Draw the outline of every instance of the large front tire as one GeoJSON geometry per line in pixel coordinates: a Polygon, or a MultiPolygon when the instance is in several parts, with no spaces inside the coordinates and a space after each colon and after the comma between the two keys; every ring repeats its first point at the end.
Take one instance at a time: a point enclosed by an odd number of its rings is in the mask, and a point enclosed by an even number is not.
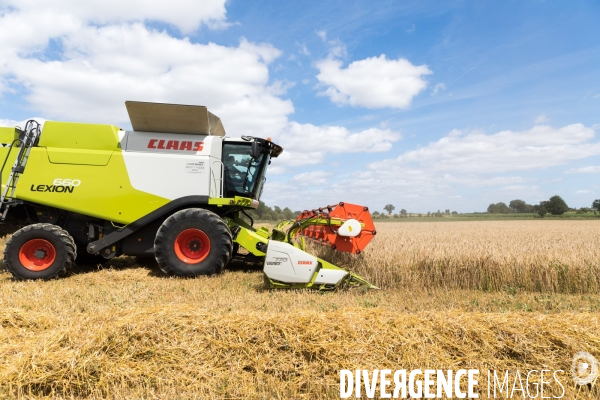
{"type": "Polygon", "coordinates": [[[4,252],[4,263],[7,269],[17,279],[49,279],[64,274],[71,266],[76,256],[76,247],[72,237],[64,230],[56,225],[48,224],[33,224],[20,229],[14,233],[7,243],[4,252]]]}
{"type": "Polygon", "coordinates": [[[207,275],[221,272],[230,260],[233,246],[231,232],[223,220],[216,214],[207,210],[196,208],[191,208],[176,212],[164,221],[157,233],[154,244],[155,257],[159,266],[163,272],[172,275],[186,276],[207,275]]]}

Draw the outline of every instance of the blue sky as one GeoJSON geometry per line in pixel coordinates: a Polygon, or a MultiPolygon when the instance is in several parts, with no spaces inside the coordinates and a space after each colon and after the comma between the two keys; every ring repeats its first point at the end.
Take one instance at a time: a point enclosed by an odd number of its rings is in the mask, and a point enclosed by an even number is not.
{"type": "Polygon", "coordinates": [[[195,0],[147,1],[108,0],[90,4],[73,0],[0,0],[0,124],[9,125],[33,117],[56,120],[111,123],[129,129],[124,100],[141,100],[205,105],[221,118],[230,136],[246,134],[272,138],[286,148],[281,158],[273,161],[263,196],[268,205],[304,209],[343,201],[360,203],[379,210],[388,202],[414,213],[449,209],[461,212],[484,211],[490,203],[520,198],[533,204],[559,193],[571,207],[590,206],[600,195],[600,144],[597,134],[600,129],[600,3],[593,1],[564,2],[396,1],[308,1],[302,2],[205,0],[201,8],[195,0]]]}

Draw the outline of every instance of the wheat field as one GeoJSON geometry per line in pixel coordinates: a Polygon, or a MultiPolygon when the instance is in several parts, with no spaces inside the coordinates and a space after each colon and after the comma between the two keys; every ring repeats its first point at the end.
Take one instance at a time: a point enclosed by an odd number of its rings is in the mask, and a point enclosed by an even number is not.
{"type": "MultiPolygon", "coordinates": [[[[382,291],[344,290],[327,293],[308,291],[266,291],[259,266],[234,262],[231,269],[218,276],[187,279],[164,277],[153,262],[142,262],[131,257],[120,257],[95,268],[75,267],[67,277],[51,281],[15,281],[4,271],[0,275],[0,398],[195,398],[204,399],[339,398],[339,369],[443,369],[478,368],[484,380],[486,370],[564,369],[566,399],[598,399],[598,388],[576,388],[568,378],[573,353],[586,350],[600,359],[600,223],[596,221],[491,221],[487,222],[379,223],[377,236],[360,257],[332,254],[326,250],[312,249],[382,286],[382,291]]],[[[549,395],[561,395],[553,386],[549,395]]]]}
{"type": "Polygon", "coordinates": [[[600,221],[538,221],[493,221],[422,223],[379,223],[374,245],[367,247],[361,257],[352,257],[331,251],[322,251],[321,255],[338,263],[347,265],[354,270],[367,276],[383,288],[408,287],[491,290],[524,290],[549,293],[600,293],[600,221]]]}

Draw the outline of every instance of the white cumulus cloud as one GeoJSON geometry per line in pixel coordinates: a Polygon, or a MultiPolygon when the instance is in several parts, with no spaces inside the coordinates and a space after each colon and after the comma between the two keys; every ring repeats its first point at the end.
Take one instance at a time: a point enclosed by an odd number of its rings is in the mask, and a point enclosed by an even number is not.
{"type": "Polygon", "coordinates": [[[315,32],[321,39],[324,43],[327,39],[327,32],[324,28],[323,30],[316,30],[315,32]]]}
{"type": "Polygon", "coordinates": [[[596,173],[600,173],[600,166],[588,166],[586,167],[569,169],[564,173],[571,174],[581,173],[585,174],[596,173]]]}
{"type": "MultiPolygon", "coordinates": [[[[545,191],[545,183],[526,172],[563,165],[579,160],[600,155],[600,142],[596,141],[594,129],[578,123],[558,128],[547,126],[538,126],[522,131],[504,131],[488,134],[481,131],[453,130],[442,138],[423,147],[405,151],[397,157],[371,163],[361,171],[344,172],[343,168],[336,170],[335,176],[328,177],[326,187],[311,189],[309,196],[297,197],[294,188],[297,182],[279,183],[265,192],[270,198],[295,207],[314,207],[342,200],[367,205],[392,203],[413,212],[425,212],[433,210],[457,207],[466,211],[481,209],[483,202],[496,202],[500,199],[521,198],[534,203],[550,196],[545,191]],[[473,190],[477,191],[477,196],[472,196],[473,190]]],[[[571,170],[575,172],[596,171],[597,166],[571,170]]],[[[307,148],[299,146],[300,154],[311,154],[307,148]]]]}
{"type": "Polygon", "coordinates": [[[446,85],[443,83],[437,83],[433,88],[431,94],[433,96],[437,95],[440,92],[446,90],[446,85]]]}
{"type": "Polygon", "coordinates": [[[128,126],[128,118],[123,104],[125,100],[135,100],[205,105],[225,121],[225,129],[232,135],[256,135],[284,129],[288,124],[287,116],[293,112],[293,103],[280,97],[293,83],[272,82],[269,77],[269,64],[282,53],[270,44],[252,43],[242,38],[237,46],[193,43],[186,37],[174,37],[166,31],[151,28],[142,21],[155,19],[177,25],[183,30],[202,24],[225,20],[224,1],[206,1],[200,6],[192,1],[182,0],[151,2],[142,7],[142,2],[124,2],[120,5],[113,1],[95,3],[88,9],[73,1],[56,1],[41,4],[33,13],[34,1],[0,3],[7,8],[0,16],[0,51],[4,57],[0,65],[0,93],[25,89],[23,97],[31,110],[48,118],[89,122],[102,122],[128,126]]]}
{"type": "Polygon", "coordinates": [[[276,142],[282,145],[285,150],[279,159],[281,163],[289,166],[312,165],[322,163],[327,153],[339,154],[344,153],[371,152],[384,152],[390,150],[393,143],[401,138],[400,134],[389,129],[372,128],[353,133],[345,127],[337,126],[317,126],[310,124],[302,124],[295,122],[290,122],[287,128],[280,134],[275,137],[276,142]]]}
{"type": "MultiPolygon", "coordinates": [[[[374,128],[356,132],[337,126],[319,126],[290,122],[288,117],[294,110],[292,102],[282,97],[294,82],[271,80],[269,74],[269,65],[282,54],[270,44],[252,43],[242,37],[237,46],[225,46],[214,43],[195,43],[188,38],[175,36],[168,31],[153,28],[147,22],[154,19],[175,24],[182,17],[179,28],[185,30],[217,21],[226,22],[223,2],[207,2],[206,9],[184,12],[191,5],[185,0],[175,0],[169,3],[179,14],[172,10],[163,13],[164,2],[151,3],[137,14],[133,2],[117,6],[113,1],[93,5],[88,9],[67,0],[59,0],[42,5],[33,13],[34,3],[26,0],[20,3],[5,1],[0,4],[7,7],[0,16],[0,50],[5,57],[0,64],[0,93],[25,89],[20,95],[32,112],[53,119],[75,121],[112,123],[126,128],[129,121],[123,102],[132,100],[205,105],[222,119],[229,135],[272,136],[285,147],[285,153],[273,164],[273,172],[283,172],[286,166],[313,165],[322,163],[328,153],[381,152],[389,150],[401,135],[388,129],[374,128]],[[22,33],[12,39],[16,30],[22,33]]],[[[3,124],[14,124],[18,121],[4,120],[3,124]]]]}
{"type": "Polygon", "coordinates": [[[43,128],[46,119],[38,117],[33,117],[26,120],[16,121],[17,120],[4,119],[0,119],[0,127],[18,127],[22,129],[25,129],[27,123],[30,119],[34,120],[39,123],[42,128],[43,128]]]}
{"type": "Polygon", "coordinates": [[[9,119],[0,119],[0,127],[16,127],[18,126],[23,128],[22,121],[11,120],[9,119]]]}
{"type": "Polygon", "coordinates": [[[317,170],[315,171],[311,171],[298,174],[293,176],[289,181],[294,184],[306,186],[323,185],[327,184],[327,178],[333,175],[333,173],[327,171],[317,170]]]}
{"type": "Polygon", "coordinates": [[[422,77],[432,73],[426,65],[416,66],[406,59],[400,58],[391,61],[384,55],[351,62],[346,68],[342,68],[342,62],[334,57],[329,57],[317,62],[316,66],[319,70],[317,77],[321,85],[326,87],[320,94],[327,96],[336,104],[343,105],[360,106],[370,108],[408,108],[416,95],[426,88],[428,82],[422,77]]]}
{"type": "MultiPolygon", "coordinates": [[[[185,33],[189,33],[204,24],[214,28],[226,26],[226,0],[204,0],[200,2],[193,0],[155,0],[151,1],[139,0],[114,0],[92,1],[70,0],[0,0],[0,6],[15,10],[29,17],[33,17],[37,15],[52,14],[56,16],[69,16],[81,21],[89,21],[97,24],[134,22],[139,21],[161,21],[174,25],[185,33]]],[[[59,30],[60,25],[57,20],[49,20],[48,24],[55,24],[59,30]]]]}
{"type": "Polygon", "coordinates": [[[477,130],[466,133],[455,130],[443,138],[424,147],[406,152],[393,161],[373,163],[371,167],[378,170],[382,164],[400,169],[417,166],[426,170],[465,173],[499,173],[511,171],[522,171],[561,165],[576,160],[600,154],[600,143],[591,141],[595,135],[594,130],[581,124],[573,124],[558,129],[548,126],[536,126],[526,131],[503,131],[489,135],[477,130]]]}
{"type": "Polygon", "coordinates": [[[543,114],[539,114],[535,119],[535,123],[538,124],[545,124],[549,122],[549,119],[546,114],[542,113],[543,114]]]}

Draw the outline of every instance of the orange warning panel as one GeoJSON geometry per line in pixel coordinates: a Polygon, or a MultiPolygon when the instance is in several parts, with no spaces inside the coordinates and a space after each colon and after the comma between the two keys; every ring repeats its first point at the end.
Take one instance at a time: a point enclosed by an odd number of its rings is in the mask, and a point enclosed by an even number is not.
{"type": "Polygon", "coordinates": [[[371,240],[376,233],[375,227],[368,208],[364,206],[341,202],[338,204],[303,212],[298,216],[297,221],[305,227],[298,233],[307,238],[325,245],[331,246],[334,250],[356,254],[361,253],[371,240]],[[359,234],[355,236],[345,236],[337,232],[343,223],[352,219],[358,221],[361,225],[361,229],[359,234]]]}

